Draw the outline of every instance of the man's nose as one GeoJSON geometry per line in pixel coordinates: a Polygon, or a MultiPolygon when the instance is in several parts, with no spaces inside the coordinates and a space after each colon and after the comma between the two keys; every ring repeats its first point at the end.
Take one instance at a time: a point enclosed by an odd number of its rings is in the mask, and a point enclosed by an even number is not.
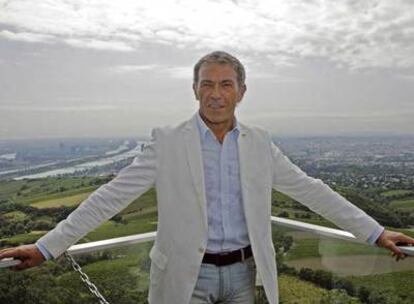
{"type": "Polygon", "coordinates": [[[217,99],[221,98],[222,95],[221,92],[220,88],[218,84],[217,84],[213,86],[213,89],[211,93],[211,97],[217,99]]]}

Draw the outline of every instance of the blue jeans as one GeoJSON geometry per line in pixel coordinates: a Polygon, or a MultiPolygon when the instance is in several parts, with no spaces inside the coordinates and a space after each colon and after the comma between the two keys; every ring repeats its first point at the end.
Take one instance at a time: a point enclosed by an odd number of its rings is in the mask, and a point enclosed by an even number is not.
{"type": "Polygon", "coordinates": [[[191,299],[190,304],[211,304],[215,303],[226,304],[253,304],[255,296],[255,287],[256,269],[253,257],[251,257],[242,262],[238,262],[230,265],[218,267],[212,264],[201,264],[201,267],[196,285],[191,299]]]}

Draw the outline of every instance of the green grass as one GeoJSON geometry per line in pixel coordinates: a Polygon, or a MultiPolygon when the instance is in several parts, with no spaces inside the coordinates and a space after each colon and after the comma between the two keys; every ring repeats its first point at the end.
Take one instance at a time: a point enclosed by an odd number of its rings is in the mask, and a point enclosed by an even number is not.
{"type": "Polygon", "coordinates": [[[90,192],[86,192],[86,193],[77,194],[75,195],[62,197],[54,199],[50,199],[42,201],[41,201],[31,204],[31,206],[39,208],[49,208],[53,207],[72,206],[76,206],[80,204],[82,202],[91,194],[90,192]]]}
{"type": "MultiPolygon", "coordinates": [[[[99,185],[88,185],[89,181],[97,180],[94,178],[48,178],[44,179],[25,181],[9,181],[0,183],[0,198],[10,199],[18,203],[29,204],[38,208],[66,206],[74,206],[83,201],[99,185]],[[65,191],[58,192],[60,187],[65,187],[65,191]]],[[[148,262],[148,252],[153,242],[143,244],[123,247],[112,250],[116,259],[90,263],[84,267],[85,271],[109,293],[118,285],[144,290],[148,289],[148,272],[141,267],[148,262]]],[[[122,223],[108,221],[87,235],[81,242],[93,241],[147,232],[156,230],[157,222],[156,195],[154,188],[150,190],[132,203],[121,213],[122,223]]],[[[340,256],[363,255],[368,260],[368,255],[385,254],[385,251],[368,246],[336,240],[319,239],[311,235],[303,234],[294,238],[294,245],[286,256],[286,261],[292,261],[323,256],[340,256]]],[[[282,275],[279,279],[281,297],[284,304],[304,303],[319,303],[329,292],[310,283],[301,281],[293,277],[282,275]]],[[[399,272],[387,274],[373,275],[361,277],[351,277],[357,284],[369,284],[373,287],[377,286],[395,291],[402,295],[404,290],[414,298],[414,294],[407,292],[412,288],[414,272],[399,272]]],[[[281,205],[273,205],[272,210],[275,214],[286,210],[293,219],[294,213],[301,214],[308,213],[308,211],[296,209],[294,201],[290,198],[278,192],[274,191],[271,197],[281,205]]],[[[46,232],[40,231],[34,231],[29,233],[17,235],[0,241],[13,244],[34,242],[46,232]]],[[[75,273],[68,273],[60,277],[62,286],[75,284],[83,295],[87,294],[75,273]]],[[[297,219],[305,222],[330,227],[336,227],[331,223],[313,215],[311,219],[297,219]]],[[[402,208],[406,205],[414,209],[414,198],[390,202],[391,206],[395,208],[402,208]]],[[[22,221],[28,216],[22,212],[16,211],[3,214],[9,219],[22,221]]],[[[406,190],[393,190],[380,194],[385,196],[406,195],[406,190]]],[[[401,230],[405,233],[414,235],[406,230],[401,230]]],[[[112,302],[117,302],[115,297],[112,302]]]]}
{"type": "Polygon", "coordinates": [[[363,276],[352,276],[348,277],[355,285],[368,287],[369,289],[381,291],[388,291],[392,293],[400,296],[407,299],[414,299],[414,291],[413,287],[414,281],[414,271],[405,271],[403,272],[395,272],[382,274],[363,276]]]}
{"type": "Polygon", "coordinates": [[[356,304],[360,303],[360,301],[347,295],[343,293],[341,295],[341,302],[336,302],[338,295],[335,290],[329,291],[317,286],[312,283],[304,281],[292,276],[282,275],[278,277],[280,297],[280,302],[284,304],[309,304],[332,303],[350,303],[356,304]]]}
{"type": "Polygon", "coordinates": [[[286,275],[282,275],[278,278],[280,297],[281,303],[292,304],[319,304],[323,297],[327,295],[328,291],[313,284],[308,282],[302,281],[297,278],[290,276],[286,275]]]}
{"type": "MultiPolygon", "coordinates": [[[[110,293],[118,286],[128,286],[129,290],[145,291],[148,290],[149,278],[149,252],[153,242],[146,242],[146,243],[131,245],[120,247],[106,251],[111,253],[114,259],[97,261],[83,266],[83,270],[87,273],[91,280],[97,284],[104,293],[109,295],[110,302],[117,303],[117,299],[111,299],[110,293]]],[[[87,292],[77,274],[70,272],[59,277],[59,283],[63,286],[70,286],[82,292],[87,292]]]]}
{"type": "Polygon", "coordinates": [[[297,220],[308,223],[316,225],[318,225],[326,227],[339,229],[336,225],[329,221],[323,218],[317,218],[305,219],[299,218],[301,219],[294,219],[297,220]]]}
{"type": "Polygon", "coordinates": [[[27,205],[31,205],[40,202],[47,200],[49,200],[58,199],[63,197],[92,192],[98,188],[98,186],[87,186],[89,187],[85,187],[77,189],[73,189],[62,192],[54,193],[39,194],[24,198],[17,201],[19,203],[27,205]]]}
{"type": "Polygon", "coordinates": [[[273,190],[272,193],[272,201],[276,200],[278,202],[282,202],[293,203],[294,201],[293,199],[286,195],[282,193],[275,190],[273,190]]]}
{"type": "Polygon", "coordinates": [[[399,200],[395,200],[390,202],[389,204],[392,208],[401,209],[414,209],[414,199],[410,198],[412,199],[399,200]]]}
{"type": "Polygon", "coordinates": [[[299,239],[295,238],[293,247],[288,251],[287,256],[286,255],[287,260],[294,260],[314,257],[329,256],[358,255],[387,254],[387,252],[381,249],[361,244],[354,243],[337,240],[328,239],[310,238],[303,238],[299,239]]]}
{"type": "Polygon", "coordinates": [[[412,193],[414,194],[414,192],[410,190],[398,189],[396,190],[391,190],[383,192],[379,195],[386,197],[400,196],[405,195],[412,193]]]}
{"type": "Polygon", "coordinates": [[[151,213],[145,214],[130,221],[127,224],[117,223],[110,221],[104,223],[96,229],[88,234],[83,241],[93,241],[130,235],[148,232],[156,230],[157,226],[157,215],[156,211],[151,213]]]}
{"type": "Polygon", "coordinates": [[[46,231],[31,231],[30,233],[18,234],[11,237],[10,238],[0,239],[0,243],[3,243],[4,245],[11,246],[23,244],[28,244],[36,242],[39,238],[45,234],[46,234],[46,231]]]}
{"type": "Polygon", "coordinates": [[[24,180],[9,180],[0,182],[0,200],[9,200],[17,203],[26,204],[31,204],[40,201],[51,199],[59,198],[63,196],[68,196],[87,192],[91,192],[105,182],[106,178],[98,177],[70,177],[66,178],[48,177],[48,178],[24,180]]]}
{"type": "Polygon", "coordinates": [[[12,220],[17,222],[22,221],[23,221],[28,218],[28,215],[26,213],[19,211],[14,211],[6,213],[3,216],[9,220],[12,220]]]}
{"type": "Polygon", "coordinates": [[[140,213],[141,212],[147,208],[151,208],[156,207],[156,193],[154,188],[152,188],[131,203],[127,208],[122,211],[122,214],[140,213]]]}

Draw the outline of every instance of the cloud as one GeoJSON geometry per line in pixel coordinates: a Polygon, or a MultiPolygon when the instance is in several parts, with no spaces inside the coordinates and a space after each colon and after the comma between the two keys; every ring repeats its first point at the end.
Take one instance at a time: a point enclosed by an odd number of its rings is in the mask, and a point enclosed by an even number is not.
{"type": "Polygon", "coordinates": [[[399,79],[401,79],[407,81],[414,81],[414,74],[396,74],[395,77],[399,79]]]}
{"type": "Polygon", "coordinates": [[[145,65],[116,65],[109,68],[109,72],[124,73],[141,73],[150,71],[156,73],[161,74],[170,78],[179,79],[183,79],[188,80],[192,78],[193,70],[193,66],[164,66],[157,64],[149,64],[145,65]]]}
{"type": "Polygon", "coordinates": [[[144,72],[154,70],[160,67],[158,66],[160,65],[153,64],[149,64],[147,65],[119,65],[110,67],[109,69],[111,72],[122,73],[140,72],[144,72]]]}
{"type": "Polygon", "coordinates": [[[121,51],[133,51],[134,49],[133,47],[123,42],[117,41],[108,41],[92,39],[65,39],[64,42],[75,47],[88,48],[100,50],[121,51]]]}
{"type": "Polygon", "coordinates": [[[6,30],[2,30],[4,31],[0,31],[0,38],[4,38],[8,40],[26,42],[49,42],[52,38],[53,40],[53,36],[45,34],[32,33],[28,32],[19,32],[17,33],[6,30]]]}
{"type": "Polygon", "coordinates": [[[305,111],[298,111],[278,110],[274,112],[270,111],[263,112],[255,114],[249,115],[250,118],[258,119],[269,118],[317,118],[324,119],[328,118],[337,119],[352,119],[356,118],[361,119],[376,119],[385,118],[389,119],[399,117],[412,117],[414,114],[414,109],[410,110],[406,110],[396,111],[389,110],[385,111],[375,111],[355,113],[333,112],[327,112],[305,111]]]}
{"type": "Polygon", "coordinates": [[[269,55],[274,65],[292,65],[297,58],[325,58],[339,66],[344,66],[351,69],[372,68],[405,68],[414,66],[414,7],[411,1],[401,0],[330,1],[318,0],[254,0],[222,1],[162,0],[144,1],[122,0],[118,1],[102,0],[82,1],[78,0],[54,1],[30,1],[16,0],[9,2],[0,0],[3,7],[0,11],[0,22],[14,29],[1,32],[0,38],[30,42],[60,41],[75,47],[117,51],[131,51],[140,47],[141,43],[158,43],[176,48],[207,49],[230,49],[247,57],[269,55]]]}
{"type": "Polygon", "coordinates": [[[5,105],[0,107],[0,111],[23,112],[79,112],[102,111],[110,111],[118,109],[118,107],[110,105],[98,105],[76,106],[25,106],[5,105]]]}
{"type": "Polygon", "coordinates": [[[181,66],[177,67],[171,67],[165,68],[162,72],[173,78],[180,79],[184,79],[188,80],[192,78],[193,76],[193,67],[191,66],[181,66]]]}

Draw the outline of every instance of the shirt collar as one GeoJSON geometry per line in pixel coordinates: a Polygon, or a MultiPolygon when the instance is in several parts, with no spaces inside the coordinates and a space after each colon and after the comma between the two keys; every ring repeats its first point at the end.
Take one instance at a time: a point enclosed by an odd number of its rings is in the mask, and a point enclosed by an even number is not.
{"type": "MultiPolygon", "coordinates": [[[[204,140],[204,138],[209,131],[213,136],[214,134],[211,130],[206,124],[201,117],[199,112],[198,110],[196,116],[197,119],[197,123],[200,134],[200,135],[204,140]]],[[[237,135],[240,131],[240,125],[237,119],[235,117],[234,120],[234,124],[232,130],[228,132],[232,132],[234,131],[237,135]]]]}

